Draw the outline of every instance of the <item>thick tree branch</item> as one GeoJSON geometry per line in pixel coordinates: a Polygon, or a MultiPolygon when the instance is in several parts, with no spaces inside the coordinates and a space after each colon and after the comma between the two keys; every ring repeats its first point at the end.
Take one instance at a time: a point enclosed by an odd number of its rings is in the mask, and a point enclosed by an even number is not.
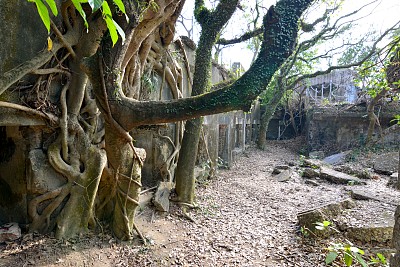
{"type": "MultiPolygon", "coordinates": [[[[6,91],[9,87],[29,73],[39,68],[52,58],[57,51],[63,47],[64,47],[62,43],[54,43],[51,51],[44,50],[35,57],[12,69],[0,75],[0,95],[6,91]]],[[[79,39],[78,29],[74,29],[74,30],[67,33],[63,36],[63,41],[67,43],[72,46],[77,44],[79,39]]]]}
{"type": "Polygon", "coordinates": [[[227,40],[228,39],[221,38],[215,43],[223,45],[228,45],[240,43],[250,39],[259,35],[263,33],[264,29],[263,27],[260,27],[246,33],[239,37],[227,40]]]}
{"type": "MultiPolygon", "coordinates": [[[[298,21],[301,15],[313,0],[282,0],[277,3],[276,8],[270,8],[264,19],[264,40],[258,57],[254,63],[246,73],[233,84],[217,91],[189,98],[169,101],[164,101],[158,102],[154,101],[142,102],[133,100],[122,96],[118,99],[110,99],[110,106],[111,110],[119,124],[128,130],[141,125],[163,123],[189,119],[201,116],[241,109],[247,110],[251,107],[251,102],[263,91],[275,72],[292,52],[296,41],[298,28],[298,21]]],[[[88,60],[86,70],[92,82],[95,91],[101,90],[101,84],[99,80],[99,69],[92,64],[97,59],[88,60]]]]}

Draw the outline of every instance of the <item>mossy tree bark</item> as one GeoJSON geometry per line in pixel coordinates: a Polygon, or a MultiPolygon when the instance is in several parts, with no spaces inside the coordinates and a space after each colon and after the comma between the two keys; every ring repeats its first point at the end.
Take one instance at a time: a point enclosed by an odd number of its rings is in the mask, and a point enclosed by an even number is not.
{"type": "MultiPolygon", "coordinates": [[[[213,13],[203,7],[201,1],[197,2],[197,15],[204,25],[212,22],[208,35],[203,37],[199,44],[198,61],[195,72],[197,72],[198,77],[193,86],[200,95],[178,100],[164,101],[149,101],[145,102],[135,101],[119,93],[117,100],[115,97],[108,97],[107,104],[114,120],[124,129],[128,130],[141,125],[170,122],[189,119],[205,115],[241,109],[247,111],[251,106],[252,101],[263,91],[275,72],[283,62],[292,52],[296,42],[298,26],[297,22],[302,13],[312,1],[310,0],[288,1],[282,0],[277,3],[276,7],[271,7],[264,18],[264,40],[258,58],[246,73],[239,79],[232,84],[216,91],[202,94],[209,84],[209,67],[211,63],[211,49],[218,32],[215,27],[224,23],[218,18],[212,19],[213,13]]],[[[181,173],[176,174],[182,178],[177,178],[178,190],[182,196],[179,200],[186,203],[193,203],[194,182],[192,173],[194,169],[195,153],[193,153],[193,146],[189,145],[181,151],[180,158],[184,158],[183,154],[189,155],[188,160],[180,162],[181,173]],[[183,177],[184,173],[188,175],[183,177]]],[[[201,120],[188,123],[187,132],[187,139],[182,141],[197,147],[201,120]]],[[[99,100],[103,99],[99,71],[98,74],[90,76],[99,100]]],[[[107,90],[109,96],[116,90],[110,82],[107,90]]],[[[220,7],[228,8],[228,1],[222,1],[220,7]]]]}
{"type": "Polygon", "coordinates": [[[264,150],[266,147],[266,134],[268,129],[269,123],[271,120],[276,110],[276,109],[280,102],[286,91],[286,87],[283,84],[284,77],[281,76],[283,75],[278,75],[276,85],[273,92],[272,97],[266,104],[265,102],[266,108],[265,112],[262,115],[260,121],[260,127],[257,142],[257,147],[260,149],[264,150]]]}
{"type": "MultiPolygon", "coordinates": [[[[218,90],[192,97],[177,100],[163,101],[136,101],[121,95],[118,99],[108,99],[111,112],[115,115],[114,119],[126,129],[131,129],[138,126],[160,123],[165,123],[189,119],[201,116],[238,110],[249,111],[253,100],[263,91],[270,81],[273,75],[292,52],[296,42],[298,27],[298,21],[303,11],[308,7],[312,0],[298,0],[294,1],[282,0],[277,3],[275,8],[271,8],[264,18],[264,40],[258,56],[256,60],[249,69],[236,81],[218,90]]],[[[91,79],[98,80],[95,75],[91,79]]]]}

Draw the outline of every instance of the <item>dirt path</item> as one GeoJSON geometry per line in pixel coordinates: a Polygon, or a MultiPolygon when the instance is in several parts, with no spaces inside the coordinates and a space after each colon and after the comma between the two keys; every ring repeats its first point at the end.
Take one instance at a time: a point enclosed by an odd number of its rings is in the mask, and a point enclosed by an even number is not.
{"type": "MultiPolygon", "coordinates": [[[[293,169],[298,169],[299,156],[293,149],[295,144],[288,142],[270,142],[267,152],[251,149],[239,157],[232,169],[220,171],[218,177],[202,184],[197,189],[199,209],[189,211],[196,224],[184,218],[177,207],[173,205],[169,214],[158,214],[147,208],[138,214],[137,219],[139,225],[151,245],[143,246],[137,242],[125,243],[116,242],[106,230],[102,233],[85,235],[69,241],[61,241],[36,235],[28,235],[21,241],[0,246],[0,266],[161,266],[308,266],[313,267],[324,266],[323,244],[314,244],[310,241],[305,242],[298,231],[296,214],[300,211],[350,197],[343,186],[322,183],[318,186],[309,185],[295,173],[289,181],[279,183],[271,173],[275,165],[294,164],[293,169]]],[[[374,182],[374,188],[384,187],[385,180],[374,182]]]]}

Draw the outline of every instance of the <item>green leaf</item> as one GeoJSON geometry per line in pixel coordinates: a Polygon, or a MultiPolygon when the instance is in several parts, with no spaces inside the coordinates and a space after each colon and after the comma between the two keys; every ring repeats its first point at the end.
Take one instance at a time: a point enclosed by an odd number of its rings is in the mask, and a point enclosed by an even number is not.
{"type": "Polygon", "coordinates": [[[35,3],[39,14],[49,34],[50,30],[50,18],[47,7],[44,4],[41,0],[34,0],[35,3]]]}
{"type": "Polygon", "coordinates": [[[361,256],[360,254],[356,253],[354,253],[354,255],[356,259],[358,262],[359,263],[363,266],[361,267],[368,267],[368,265],[365,261],[361,256]]]}
{"type": "Polygon", "coordinates": [[[123,29],[113,20],[113,22],[117,30],[119,35],[120,35],[123,42],[125,41],[125,33],[123,29]]]}
{"type": "Polygon", "coordinates": [[[58,12],[56,4],[54,0],[45,0],[48,5],[50,8],[54,16],[57,16],[58,14],[58,12]]]}
{"type": "Polygon", "coordinates": [[[86,27],[87,29],[88,27],[88,23],[86,19],[86,15],[81,5],[81,2],[84,3],[80,0],[71,0],[73,4],[80,14],[83,19],[84,19],[84,23],[86,27]]]}
{"type": "Polygon", "coordinates": [[[125,14],[126,14],[125,6],[124,5],[122,1],[123,0],[113,0],[113,1],[118,7],[121,11],[122,12],[125,14]]]}
{"type": "Polygon", "coordinates": [[[380,253],[377,253],[377,257],[380,259],[381,263],[386,264],[387,262],[385,256],[380,253]]]}
{"type": "Polygon", "coordinates": [[[351,265],[353,261],[353,257],[347,252],[345,252],[344,255],[344,259],[346,266],[349,266],[347,267],[351,266],[351,265]]]}
{"type": "Polygon", "coordinates": [[[102,9],[103,17],[105,21],[111,37],[113,45],[113,47],[118,40],[117,26],[116,28],[113,18],[112,20],[112,15],[111,10],[107,2],[105,0],[102,5],[102,9]]]}
{"type": "Polygon", "coordinates": [[[104,19],[106,19],[106,18],[108,15],[111,19],[112,17],[112,13],[110,8],[107,2],[105,0],[102,5],[102,11],[104,19]]]}
{"type": "Polygon", "coordinates": [[[329,252],[326,257],[325,262],[326,264],[330,264],[336,259],[338,255],[337,252],[329,252]]]}
{"type": "Polygon", "coordinates": [[[112,41],[114,47],[115,44],[118,40],[118,35],[116,27],[114,23],[114,22],[111,17],[107,15],[105,18],[105,19],[112,41]]]}
{"type": "Polygon", "coordinates": [[[125,33],[123,29],[112,19],[112,13],[110,8],[107,2],[105,0],[102,5],[102,9],[103,17],[106,22],[108,30],[109,30],[113,45],[113,47],[118,40],[118,33],[121,37],[123,42],[125,39],[125,33]]]}
{"type": "Polygon", "coordinates": [[[323,221],[323,226],[326,227],[332,224],[331,223],[330,221],[329,221],[323,221]]]}
{"type": "Polygon", "coordinates": [[[350,249],[351,252],[360,253],[358,254],[364,255],[364,251],[360,249],[357,247],[355,247],[351,246],[350,249]]]}
{"type": "Polygon", "coordinates": [[[92,9],[92,12],[94,12],[98,10],[103,4],[104,0],[89,0],[88,2],[92,9]]]}

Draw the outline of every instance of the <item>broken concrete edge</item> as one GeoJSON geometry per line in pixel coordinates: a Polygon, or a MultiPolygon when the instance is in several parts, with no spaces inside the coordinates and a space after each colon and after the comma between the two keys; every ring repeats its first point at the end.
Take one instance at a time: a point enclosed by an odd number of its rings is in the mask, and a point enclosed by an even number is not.
{"type": "Polygon", "coordinates": [[[340,166],[335,166],[333,169],[336,171],[342,172],[347,174],[350,175],[356,176],[357,178],[364,179],[371,179],[375,178],[376,174],[375,175],[372,168],[367,168],[359,169],[346,165],[338,165],[340,166]]]}
{"type": "Polygon", "coordinates": [[[330,165],[320,160],[316,159],[306,158],[304,158],[300,160],[300,166],[303,167],[308,167],[314,169],[319,169],[324,166],[330,166],[330,165]]]}
{"type": "Polygon", "coordinates": [[[388,226],[372,227],[365,226],[361,227],[353,227],[355,226],[346,227],[344,231],[347,238],[353,240],[364,242],[366,243],[375,242],[382,244],[388,243],[392,240],[393,234],[393,226],[391,225],[386,225],[388,226]]]}
{"type": "Polygon", "coordinates": [[[334,202],[319,206],[312,209],[307,210],[299,212],[297,216],[299,225],[303,231],[307,231],[311,232],[310,237],[326,237],[331,235],[338,231],[335,226],[335,218],[342,213],[344,209],[350,209],[355,207],[356,205],[352,199],[348,198],[338,202],[334,202]],[[317,228],[318,223],[322,223],[326,221],[330,222],[330,227],[326,227],[322,231],[317,228]]]}
{"type": "Polygon", "coordinates": [[[171,191],[173,187],[173,183],[171,182],[160,182],[160,183],[152,199],[152,203],[153,203],[157,211],[166,212],[170,211],[169,210],[169,198],[171,191]]]}
{"type": "Polygon", "coordinates": [[[321,167],[320,172],[320,178],[324,179],[330,182],[338,184],[359,185],[364,185],[367,183],[366,182],[354,176],[344,173],[336,171],[330,168],[325,167],[321,167]]]}
{"type": "Polygon", "coordinates": [[[289,169],[284,170],[280,173],[275,176],[274,177],[275,180],[279,182],[284,182],[288,181],[292,178],[293,170],[289,168],[289,169]]]}
{"type": "Polygon", "coordinates": [[[359,178],[345,173],[344,172],[340,172],[325,166],[321,166],[317,168],[315,167],[311,167],[313,168],[307,167],[303,168],[301,175],[302,177],[311,179],[320,178],[329,182],[337,184],[354,185],[364,185],[367,183],[366,182],[359,178]]]}

